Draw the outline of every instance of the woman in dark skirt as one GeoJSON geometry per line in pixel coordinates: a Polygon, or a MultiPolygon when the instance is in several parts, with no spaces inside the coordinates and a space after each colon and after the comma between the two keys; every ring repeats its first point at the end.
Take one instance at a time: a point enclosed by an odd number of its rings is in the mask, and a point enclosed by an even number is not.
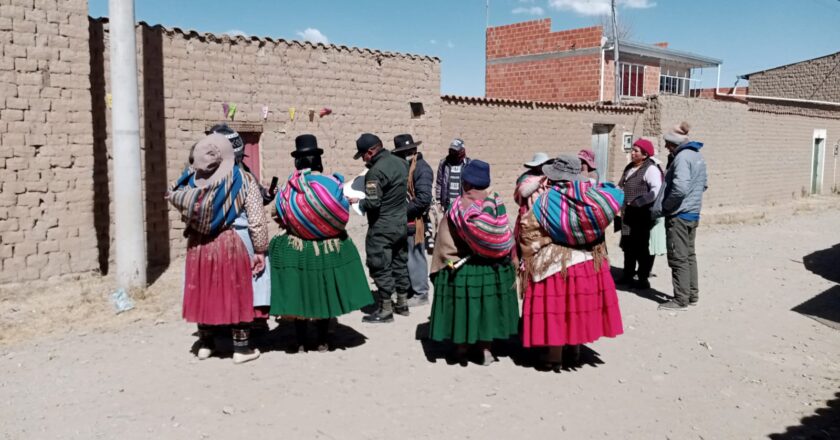
{"type": "Polygon", "coordinates": [[[308,321],[315,320],[317,329],[317,351],[329,351],[329,320],[358,309],[374,302],[357,249],[345,230],[349,215],[349,204],[343,193],[343,178],[340,174],[324,175],[321,157],[323,150],[318,148],[315,136],[306,134],[296,137],[296,149],[291,154],[294,159],[296,171],[292,174],[277,196],[275,219],[286,232],[273,238],[269,247],[272,291],[271,300],[271,315],[296,318],[296,351],[306,347],[308,321]]]}
{"type": "Polygon", "coordinates": [[[475,159],[463,169],[462,179],[464,192],[452,204],[439,226],[431,272],[435,291],[430,326],[430,339],[438,341],[451,341],[457,345],[456,355],[462,363],[471,345],[480,348],[483,366],[496,361],[490,350],[492,340],[507,339],[518,333],[519,312],[515,286],[515,272],[510,259],[513,239],[505,208],[496,193],[490,194],[486,190],[490,184],[489,164],[475,159]]]}
{"type": "Polygon", "coordinates": [[[231,326],[234,348],[233,361],[238,364],[259,358],[259,351],[250,347],[249,338],[251,324],[255,316],[252,282],[252,273],[262,272],[265,264],[263,254],[267,247],[267,228],[259,191],[255,179],[234,165],[233,146],[222,134],[211,134],[196,144],[192,153],[192,166],[185,171],[167,195],[168,200],[182,215],[186,224],[187,247],[183,307],[183,319],[198,324],[199,340],[197,355],[199,359],[207,359],[214,351],[214,333],[219,329],[231,326]],[[252,258],[243,242],[233,228],[233,223],[243,213],[247,213],[248,231],[255,253],[252,258]]]}

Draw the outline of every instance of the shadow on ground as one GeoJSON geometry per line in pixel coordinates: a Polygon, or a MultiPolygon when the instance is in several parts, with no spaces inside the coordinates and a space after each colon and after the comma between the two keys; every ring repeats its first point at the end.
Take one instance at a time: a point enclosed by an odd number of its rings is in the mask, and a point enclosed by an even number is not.
{"type": "Polygon", "coordinates": [[[800,425],[788,427],[784,433],[770,434],[768,437],[773,440],[827,440],[840,439],[840,392],[835,394],[835,398],[826,403],[826,407],[817,409],[813,415],[806,417],[802,419],[800,425]]]}
{"type": "MultiPolygon", "coordinates": [[[[616,290],[631,293],[641,298],[645,299],[661,304],[669,301],[672,297],[654,288],[640,289],[624,285],[620,285],[616,284],[616,290]]],[[[611,265],[610,270],[612,278],[617,281],[617,280],[621,279],[623,270],[611,265]]]]}
{"type": "MultiPolygon", "coordinates": [[[[833,287],[794,307],[792,311],[805,315],[827,326],[840,330],[840,286],[833,287]]],[[[836,283],[840,282],[840,243],[832,247],[812,253],[803,257],[804,266],[807,270],[828,280],[836,283]]]]}
{"type": "MultiPolygon", "coordinates": [[[[266,333],[252,332],[251,337],[253,346],[257,347],[262,353],[274,351],[295,352],[299,345],[296,337],[294,320],[281,319],[277,322],[277,326],[266,333]]],[[[360,346],[366,342],[367,337],[354,329],[338,322],[337,318],[331,318],[330,323],[330,336],[329,341],[330,351],[343,350],[360,346]]],[[[223,358],[230,358],[233,352],[231,333],[227,328],[218,328],[215,333],[216,356],[223,358]]],[[[315,349],[316,333],[315,325],[311,323],[309,327],[308,340],[306,347],[307,351],[315,349]]],[[[190,350],[195,353],[199,346],[197,341],[190,350]]]]}
{"type": "MultiPolygon", "coordinates": [[[[443,361],[450,365],[458,365],[465,367],[471,364],[480,365],[481,357],[477,349],[470,352],[467,363],[459,363],[453,356],[456,345],[448,341],[444,342],[430,340],[429,335],[430,322],[418,324],[415,334],[415,339],[421,342],[421,345],[428,362],[433,363],[443,361]]],[[[493,342],[491,349],[496,358],[510,358],[517,366],[542,372],[551,370],[544,366],[541,360],[543,350],[539,348],[530,349],[522,346],[520,337],[516,336],[506,340],[498,340],[493,342]]],[[[563,363],[563,371],[575,371],[583,367],[596,367],[604,363],[600,358],[598,353],[586,346],[582,346],[579,359],[574,360],[564,356],[563,363]]]]}

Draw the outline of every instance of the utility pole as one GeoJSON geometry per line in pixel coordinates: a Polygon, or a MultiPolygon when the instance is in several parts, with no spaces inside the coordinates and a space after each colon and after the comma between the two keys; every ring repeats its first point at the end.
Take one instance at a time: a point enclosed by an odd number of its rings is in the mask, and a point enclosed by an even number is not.
{"type": "Polygon", "coordinates": [[[619,41],[617,21],[616,10],[616,0],[611,0],[612,29],[613,33],[613,41],[614,49],[613,47],[614,65],[614,79],[615,83],[614,104],[620,104],[621,100],[621,79],[619,59],[619,41]]]}
{"type": "Polygon", "coordinates": [[[135,27],[134,0],[109,0],[110,68],[112,103],[113,183],[115,222],[116,287],[125,289],[146,287],[146,245],[144,229],[144,209],[142,193],[138,92],[138,78],[135,27]]]}

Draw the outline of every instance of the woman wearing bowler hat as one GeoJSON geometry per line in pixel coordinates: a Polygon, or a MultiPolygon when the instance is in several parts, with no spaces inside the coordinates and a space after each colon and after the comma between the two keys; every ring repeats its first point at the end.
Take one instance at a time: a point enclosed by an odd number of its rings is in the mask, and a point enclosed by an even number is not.
{"type": "Polygon", "coordinates": [[[189,322],[199,323],[198,359],[207,359],[214,351],[214,330],[222,326],[231,326],[234,348],[233,361],[238,364],[259,358],[260,352],[249,345],[250,327],[255,317],[252,274],[263,272],[265,261],[263,255],[267,247],[267,229],[259,191],[255,179],[235,165],[234,152],[230,141],[220,134],[211,134],[197,143],[192,152],[192,166],[185,171],[167,195],[168,200],[181,213],[186,225],[187,247],[183,309],[183,317],[189,322]],[[247,214],[249,233],[255,254],[251,257],[246,246],[234,230],[233,224],[243,211],[247,214]]]}
{"type": "Polygon", "coordinates": [[[292,153],[296,170],[280,190],[275,202],[275,219],[287,233],[272,238],[270,246],[271,281],[272,285],[271,314],[295,317],[297,342],[291,349],[297,351],[308,348],[307,329],[309,320],[315,320],[317,329],[317,352],[329,351],[328,331],[330,319],[353,311],[372,303],[373,299],[357,249],[345,229],[349,216],[349,203],[343,193],[344,178],[341,174],[323,175],[322,150],[318,147],[316,137],[309,133],[296,137],[295,149],[292,153]]]}

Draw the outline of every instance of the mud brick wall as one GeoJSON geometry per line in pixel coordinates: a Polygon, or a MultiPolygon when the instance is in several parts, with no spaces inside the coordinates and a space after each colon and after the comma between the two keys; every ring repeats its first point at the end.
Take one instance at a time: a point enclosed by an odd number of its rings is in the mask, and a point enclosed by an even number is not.
{"type": "Polygon", "coordinates": [[[579,102],[599,100],[601,58],[600,53],[602,30],[600,26],[556,32],[551,32],[551,19],[542,19],[486,29],[486,60],[485,93],[488,98],[496,98],[556,102],[579,102]]]}
{"type": "Polygon", "coordinates": [[[664,152],[664,142],[660,135],[685,119],[692,125],[690,138],[705,143],[702,152],[707,162],[709,187],[704,197],[704,209],[742,205],[757,205],[783,203],[807,194],[810,189],[814,129],[826,129],[827,135],[822,192],[829,193],[832,187],[834,171],[833,146],[840,141],[840,121],[832,119],[776,114],[749,110],[750,106],[737,102],[728,102],[668,96],[660,96],[651,100],[650,117],[659,120],[660,127],[652,127],[660,150],[664,152]]]}
{"type": "Polygon", "coordinates": [[[550,105],[475,98],[444,97],[441,115],[441,133],[444,140],[459,137],[464,140],[468,156],[474,159],[482,159],[490,164],[493,187],[508,205],[513,203],[512,196],[515,182],[524,170],[522,164],[531,159],[534,153],[541,151],[553,156],[563,153],[576,154],[580,149],[591,148],[593,124],[613,125],[609,141],[610,155],[605,175],[608,180],[617,181],[629,158],[620,145],[622,133],[628,132],[640,137],[644,126],[643,108],[618,107],[617,111],[607,107],[550,105]]]}
{"type": "Polygon", "coordinates": [[[97,268],[96,236],[93,226],[93,171],[91,105],[89,71],[87,1],[81,0],[1,0],[0,5],[0,174],[0,283],[45,279],[59,274],[89,271],[97,268]]]}
{"type": "MultiPolygon", "coordinates": [[[[840,52],[830,55],[752,74],[749,77],[749,94],[753,95],[833,102],[840,102],[840,52]]],[[[830,118],[840,118],[840,107],[834,106],[823,106],[815,104],[789,103],[778,101],[769,101],[753,99],[750,103],[751,109],[781,113],[830,118]]]]}
{"type": "MultiPolygon", "coordinates": [[[[167,187],[181,172],[187,162],[190,147],[203,136],[206,129],[224,119],[222,103],[236,104],[237,109],[231,125],[239,131],[260,131],[261,176],[266,185],[274,174],[283,181],[293,169],[291,153],[296,135],[310,133],[317,136],[324,155],[325,171],[354,176],[364,169],[362,161],[354,161],[355,140],[364,131],[379,135],[388,149],[393,148],[393,135],[408,133],[425,142],[421,149],[434,164],[446,149],[440,140],[440,62],[436,58],[352,48],[267,39],[218,36],[142,24],[137,26],[138,62],[140,72],[141,117],[148,253],[151,265],[164,265],[182,253],[185,246],[181,217],[162,200],[167,187]],[[409,102],[422,102],[425,113],[415,118],[412,113],[409,102]],[[323,106],[332,109],[332,114],[321,118],[316,114],[323,106]],[[262,106],[269,106],[268,118],[262,118],[262,106]],[[294,121],[290,117],[289,108],[295,108],[294,121]],[[316,112],[310,121],[309,110],[316,112]]],[[[99,123],[94,134],[97,163],[96,186],[97,190],[96,217],[104,254],[114,253],[110,240],[112,223],[110,143],[108,125],[111,119],[104,103],[110,90],[108,25],[106,20],[91,20],[91,48],[94,70],[91,76],[95,118],[99,123]]],[[[365,227],[363,218],[353,215],[350,227],[351,235],[361,243],[365,227]]]]}

